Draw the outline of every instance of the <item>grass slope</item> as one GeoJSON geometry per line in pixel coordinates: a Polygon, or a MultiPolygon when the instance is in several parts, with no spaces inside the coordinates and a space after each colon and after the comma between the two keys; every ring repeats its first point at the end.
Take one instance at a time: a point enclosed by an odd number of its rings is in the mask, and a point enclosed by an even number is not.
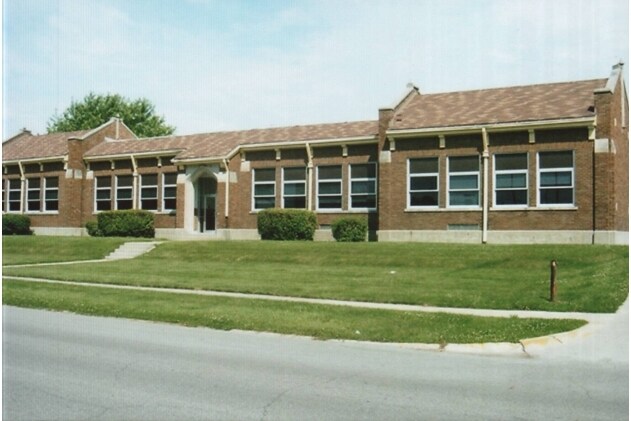
{"type": "Polygon", "coordinates": [[[101,259],[125,242],[134,240],[130,239],[116,238],[67,237],[39,236],[2,236],[2,264],[7,265],[56,262],[101,259]]]}
{"type": "Polygon", "coordinates": [[[130,261],[40,268],[6,269],[5,274],[46,277],[54,279],[148,286],[200,289],[349,300],[459,307],[599,312],[614,312],[628,295],[628,247],[581,245],[525,245],[521,246],[390,243],[249,242],[169,242],[161,245],[149,254],[130,261]],[[549,303],[549,264],[552,259],[558,260],[558,289],[557,302],[549,303]]]}
{"type": "Polygon", "coordinates": [[[384,342],[433,343],[517,342],[521,339],[546,335],[574,329],[584,325],[585,321],[505,318],[487,318],[447,314],[404,312],[258,300],[211,297],[154,292],[125,291],[99,288],[44,284],[3,280],[3,304],[32,308],[43,308],[92,315],[121,317],[207,327],[226,330],[235,329],[271,332],[309,336],[321,339],[348,339],[384,342]]]}

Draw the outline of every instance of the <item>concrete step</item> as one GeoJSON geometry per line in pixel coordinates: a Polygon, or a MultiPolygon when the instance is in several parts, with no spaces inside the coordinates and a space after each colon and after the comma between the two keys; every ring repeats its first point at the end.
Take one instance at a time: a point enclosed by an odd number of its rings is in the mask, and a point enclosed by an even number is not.
{"type": "Polygon", "coordinates": [[[108,260],[131,259],[137,257],[150,251],[162,242],[129,242],[122,245],[114,251],[104,258],[108,260]]]}

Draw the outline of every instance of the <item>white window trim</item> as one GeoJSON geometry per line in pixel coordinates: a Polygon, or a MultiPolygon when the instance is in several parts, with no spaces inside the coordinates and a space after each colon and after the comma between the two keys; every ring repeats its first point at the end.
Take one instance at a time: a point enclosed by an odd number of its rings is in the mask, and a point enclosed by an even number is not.
{"type": "MultiPolygon", "coordinates": [[[[407,163],[406,176],[407,180],[406,193],[407,193],[406,202],[406,210],[432,210],[439,209],[440,201],[440,180],[439,176],[440,172],[440,160],[436,157],[420,157],[418,158],[408,158],[407,163]],[[437,205],[430,205],[424,206],[420,205],[414,206],[411,203],[411,180],[412,174],[410,173],[411,161],[419,159],[437,159],[438,171],[435,173],[414,173],[415,176],[420,176],[425,177],[436,176],[436,181],[437,205]]],[[[432,192],[435,190],[416,190],[413,192],[432,192]]]]}
{"type": "Polygon", "coordinates": [[[145,210],[156,214],[159,210],[160,201],[159,200],[159,178],[157,173],[148,173],[146,174],[140,174],[140,182],[138,202],[138,209],[145,210]],[[156,203],[156,209],[143,209],[142,204],[143,199],[148,199],[142,197],[142,192],[144,188],[145,189],[155,188],[155,198],[149,198],[151,199],[155,199],[156,203]],[[156,184],[146,185],[143,184],[143,180],[144,180],[146,176],[150,176],[155,174],[156,178],[156,184]]]}
{"type": "Polygon", "coordinates": [[[162,197],[160,203],[160,208],[163,213],[169,213],[177,210],[177,173],[162,173],[161,181],[162,185],[161,191],[162,197]],[[175,199],[176,203],[176,207],[171,209],[166,207],[165,204],[167,199],[175,199]],[[175,184],[166,184],[166,176],[170,174],[175,174],[175,184]],[[166,187],[174,187],[176,192],[174,196],[166,196],[166,187]]]}
{"type": "Polygon", "coordinates": [[[25,213],[32,214],[37,214],[42,213],[42,205],[43,207],[42,200],[42,177],[31,177],[26,179],[26,196],[24,201],[26,208],[25,213]],[[31,210],[29,206],[30,201],[29,198],[29,193],[33,191],[37,191],[38,195],[39,209],[35,210],[31,210]],[[35,188],[31,188],[31,180],[38,179],[39,181],[39,187],[35,188]]]}
{"type": "Polygon", "coordinates": [[[131,190],[131,197],[128,199],[120,199],[123,200],[132,200],[132,208],[123,210],[134,210],[134,201],[133,199],[135,194],[134,189],[133,175],[124,174],[120,174],[115,176],[114,203],[114,210],[118,210],[119,192],[120,189],[118,185],[119,177],[125,177],[129,176],[132,177],[132,185],[128,187],[122,187],[123,190],[131,190]]]}
{"type": "Polygon", "coordinates": [[[564,209],[572,209],[576,208],[576,193],[575,170],[576,162],[574,150],[570,151],[558,151],[552,150],[550,151],[539,151],[537,154],[537,207],[549,209],[551,208],[564,209]],[[566,186],[561,188],[572,189],[572,202],[565,204],[541,204],[541,190],[559,188],[557,187],[541,187],[541,174],[549,172],[562,172],[571,172],[571,186],[566,186]],[[572,167],[562,167],[541,169],[540,164],[540,154],[550,152],[572,152],[572,167]]]}
{"type": "Polygon", "coordinates": [[[307,209],[307,191],[306,187],[307,183],[306,178],[307,178],[306,171],[306,167],[282,167],[281,178],[282,192],[281,197],[281,207],[285,209],[285,198],[298,197],[305,197],[305,208],[289,208],[292,209],[307,209]],[[297,168],[304,169],[304,180],[293,180],[285,181],[285,170],[290,169],[299,169],[297,168]],[[302,184],[305,188],[305,195],[292,195],[286,194],[285,190],[286,184],[302,184]]]}
{"type": "Polygon", "coordinates": [[[112,187],[111,176],[95,176],[94,179],[94,191],[93,212],[94,214],[102,212],[106,212],[102,210],[98,210],[97,206],[98,200],[97,202],[98,191],[101,190],[109,190],[110,193],[109,198],[110,206],[110,210],[112,210],[112,187]],[[97,183],[98,178],[105,178],[107,177],[111,178],[110,179],[110,186],[106,188],[107,187],[98,187],[98,181],[97,183]]]}
{"type": "Polygon", "coordinates": [[[23,184],[22,179],[7,179],[7,196],[6,213],[22,213],[24,207],[23,188],[22,190],[23,184]],[[18,191],[19,193],[19,210],[9,210],[11,203],[15,203],[17,201],[10,201],[10,194],[13,190],[13,192],[18,191]],[[20,186],[16,189],[11,189],[10,186],[12,180],[17,180],[20,186]]]}
{"type": "MultiPolygon", "coordinates": [[[[276,168],[256,168],[252,170],[252,185],[251,204],[251,208],[252,212],[259,212],[263,210],[269,208],[256,208],[256,197],[265,198],[274,197],[274,204],[276,201],[276,180],[270,181],[256,181],[256,170],[269,170],[273,169],[276,175],[276,168]],[[273,195],[256,195],[256,185],[272,185],[274,188],[273,195]]],[[[274,208],[275,206],[271,207],[274,208]]]]}
{"type": "MultiPolygon", "coordinates": [[[[348,170],[348,207],[349,211],[358,212],[371,212],[377,209],[378,200],[377,171],[377,167],[376,163],[372,162],[362,163],[350,164],[348,170]],[[369,181],[373,181],[374,185],[375,207],[367,208],[357,208],[352,206],[352,197],[354,196],[352,192],[352,182],[355,181],[362,182],[369,181]],[[374,166],[375,170],[375,178],[352,178],[352,167],[356,165],[370,165],[374,166]]],[[[355,194],[362,196],[366,194],[355,194]]]]}
{"type": "Polygon", "coordinates": [[[52,176],[46,177],[46,176],[42,178],[43,198],[42,196],[43,206],[43,212],[51,214],[58,214],[60,210],[48,210],[47,207],[49,201],[46,198],[46,193],[49,191],[57,191],[57,207],[59,208],[60,201],[59,190],[59,177],[52,176]],[[57,187],[51,188],[48,187],[47,179],[51,178],[57,178],[57,187]]]}
{"type": "MultiPolygon", "coordinates": [[[[480,169],[477,171],[459,172],[453,173],[453,175],[459,176],[476,175],[477,179],[478,205],[451,205],[451,193],[456,192],[475,191],[472,189],[451,189],[450,183],[450,179],[452,174],[450,169],[450,162],[452,158],[472,157],[475,155],[464,155],[462,156],[455,156],[447,158],[447,165],[446,196],[447,208],[459,209],[466,210],[468,209],[477,210],[481,209],[481,202],[480,169]]],[[[477,156],[479,160],[479,156],[477,156]]]]}
{"type": "Polygon", "coordinates": [[[344,195],[343,188],[343,165],[322,165],[317,167],[316,184],[316,209],[318,212],[325,213],[329,212],[332,213],[340,213],[343,209],[343,199],[344,195]],[[320,167],[340,167],[341,174],[341,178],[337,179],[328,179],[320,180],[320,167]],[[320,188],[320,182],[329,183],[339,183],[340,189],[340,194],[320,194],[319,190],[320,188]],[[340,197],[340,208],[320,208],[320,196],[327,197],[340,197]]]}
{"type": "Polygon", "coordinates": [[[524,153],[501,153],[493,155],[493,208],[504,209],[528,209],[529,205],[529,201],[530,183],[528,170],[530,166],[530,155],[525,151],[524,153]],[[526,203],[524,204],[511,205],[497,204],[496,200],[497,186],[497,175],[502,175],[504,174],[524,174],[526,177],[526,186],[523,188],[503,188],[498,190],[526,190],[526,203]],[[516,170],[496,170],[496,157],[499,155],[523,155],[526,154],[526,169],[516,170]]]}

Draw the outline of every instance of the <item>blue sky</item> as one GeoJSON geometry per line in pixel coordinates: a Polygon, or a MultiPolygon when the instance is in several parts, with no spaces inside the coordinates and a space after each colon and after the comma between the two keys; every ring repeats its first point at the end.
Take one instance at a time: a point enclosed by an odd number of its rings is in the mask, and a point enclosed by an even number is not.
{"type": "Polygon", "coordinates": [[[89,93],[117,93],[134,100],[143,96],[155,104],[157,112],[181,134],[305,124],[376,119],[378,108],[392,105],[404,93],[407,82],[414,82],[423,93],[428,93],[608,77],[612,66],[620,60],[629,63],[628,1],[624,0],[313,0],[274,1],[198,0],[3,0],[3,140],[25,127],[36,133],[44,133],[49,119],[89,93]]]}

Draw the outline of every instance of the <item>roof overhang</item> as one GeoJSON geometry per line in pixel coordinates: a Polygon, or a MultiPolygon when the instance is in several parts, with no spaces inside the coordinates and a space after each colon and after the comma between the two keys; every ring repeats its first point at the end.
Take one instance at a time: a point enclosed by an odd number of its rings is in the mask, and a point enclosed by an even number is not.
{"type": "Polygon", "coordinates": [[[313,147],[317,147],[353,145],[377,143],[378,140],[377,136],[361,136],[357,137],[328,139],[305,140],[285,142],[271,142],[252,144],[245,144],[236,147],[225,156],[221,156],[192,158],[177,158],[173,160],[173,164],[179,164],[183,165],[190,164],[197,164],[221,162],[225,159],[229,159],[242,152],[261,151],[279,149],[296,149],[305,148],[307,144],[313,147]]]}
{"type": "Polygon", "coordinates": [[[483,124],[444,127],[434,127],[414,129],[391,129],[386,131],[386,137],[395,139],[418,137],[426,137],[442,135],[454,135],[479,133],[484,129],[490,133],[494,133],[524,130],[558,129],[584,127],[596,127],[596,119],[594,115],[587,117],[583,117],[563,119],[515,122],[483,124]]]}
{"type": "Polygon", "coordinates": [[[173,149],[169,150],[158,151],[136,152],[131,152],[116,154],[101,155],[89,156],[84,156],[84,161],[88,162],[101,161],[105,161],[128,158],[134,157],[135,158],[147,158],[169,156],[176,155],[182,151],[182,149],[173,149]]]}
{"type": "Polygon", "coordinates": [[[29,164],[34,164],[52,162],[63,161],[66,159],[66,155],[61,155],[59,156],[45,157],[29,158],[19,159],[3,160],[1,165],[8,165],[29,164]]]}

